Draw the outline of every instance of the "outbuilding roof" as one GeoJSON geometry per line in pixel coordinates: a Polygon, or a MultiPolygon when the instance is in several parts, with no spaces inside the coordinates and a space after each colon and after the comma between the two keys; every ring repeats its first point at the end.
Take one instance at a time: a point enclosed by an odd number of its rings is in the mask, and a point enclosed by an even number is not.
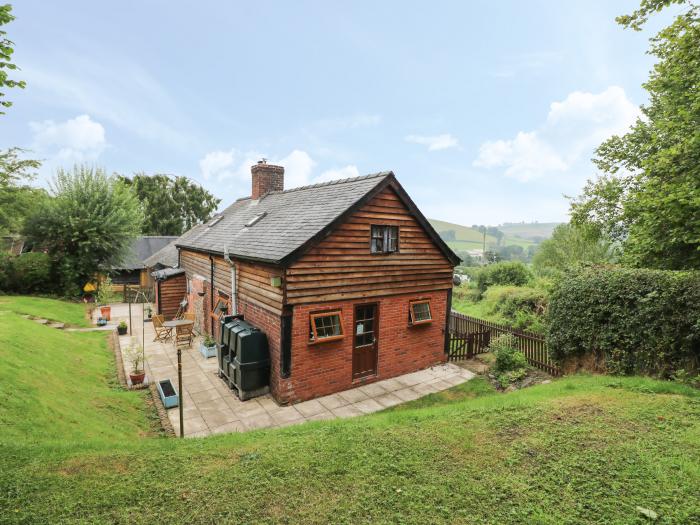
{"type": "Polygon", "coordinates": [[[456,264],[459,260],[452,250],[446,245],[411,200],[391,172],[382,172],[374,174],[268,193],[259,199],[244,198],[236,201],[206,224],[191,229],[175,242],[177,247],[243,259],[279,264],[286,264],[302,253],[314,242],[323,238],[328,231],[341,222],[351,213],[389,185],[393,188],[447,257],[456,264]]]}
{"type": "Polygon", "coordinates": [[[154,254],[167,245],[177,239],[177,236],[143,236],[135,238],[124,260],[121,264],[116,265],[111,269],[118,270],[135,270],[145,268],[145,261],[154,254]]]}
{"type": "Polygon", "coordinates": [[[146,268],[175,268],[178,264],[178,251],[176,246],[177,238],[165,246],[143,261],[146,268]]]}

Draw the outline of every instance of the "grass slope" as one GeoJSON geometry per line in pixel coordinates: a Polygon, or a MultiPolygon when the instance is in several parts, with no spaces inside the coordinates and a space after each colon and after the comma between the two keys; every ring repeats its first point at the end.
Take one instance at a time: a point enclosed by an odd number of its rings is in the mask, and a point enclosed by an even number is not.
{"type": "Polygon", "coordinates": [[[563,223],[553,222],[548,223],[506,223],[498,226],[498,229],[502,231],[509,237],[518,237],[527,239],[531,239],[535,237],[547,238],[551,237],[554,228],[563,223]]]}
{"type": "MultiPolygon", "coordinates": [[[[138,437],[147,427],[146,417],[132,410],[139,395],[130,391],[93,405],[89,399],[111,393],[104,347],[91,348],[84,334],[67,334],[66,349],[55,352],[55,363],[69,358],[69,366],[59,365],[44,372],[58,374],[74,368],[75,359],[101,361],[96,370],[80,378],[85,388],[63,384],[66,378],[47,381],[43,391],[22,386],[27,377],[13,384],[28,398],[22,403],[7,404],[6,387],[0,407],[3,422],[27,421],[20,432],[2,424],[0,434],[0,522],[7,523],[461,523],[646,523],[635,507],[641,506],[659,513],[659,523],[691,523],[700,521],[700,397],[697,392],[675,384],[637,378],[572,377],[506,395],[494,393],[481,379],[385,412],[359,418],[189,440],[138,437]],[[49,418],[46,412],[32,409],[33,402],[47,404],[52,396],[67,406],[74,402],[81,419],[49,418]],[[105,404],[119,404],[120,410],[105,412],[105,404]],[[94,432],[92,424],[111,431],[94,432]]],[[[0,348],[4,348],[16,328],[28,322],[14,314],[4,312],[0,325],[11,327],[0,332],[0,348]]],[[[26,348],[13,350],[14,366],[34,370],[38,361],[26,348]]],[[[2,384],[14,376],[3,371],[2,384]]],[[[6,351],[0,365],[5,369],[6,351]]]]}
{"type": "MultiPolygon", "coordinates": [[[[438,233],[451,230],[455,230],[455,240],[446,240],[447,244],[454,249],[460,250],[479,249],[483,249],[483,235],[477,230],[470,227],[444,221],[429,219],[429,221],[438,233]]],[[[519,245],[525,248],[535,243],[526,239],[520,238],[514,236],[506,235],[502,240],[502,246],[513,245],[519,245]]],[[[498,240],[494,237],[487,234],[486,238],[487,248],[491,244],[496,244],[498,240]]]]}
{"type": "Polygon", "coordinates": [[[144,413],[144,394],[120,389],[115,374],[114,356],[107,346],[107,334],[94,332],[78,333],[53,329],[23,318],[14,312],[4,310],[6,303],[0,303],[0,442],[53,443],[88,441],[120,441],[145,434],[150,429],[144,413]]]}
{"type": "Polygon", "coordinates": [[[86,306],[82,303],[62,301],[57,299],[28,296],[0,296],[0,310],[6,310],[21,314],[30,315],[40,318],[63,322],[71,326],[80,327],[87,327],[91,326],[90,322],[86,314],[86,306]]]}

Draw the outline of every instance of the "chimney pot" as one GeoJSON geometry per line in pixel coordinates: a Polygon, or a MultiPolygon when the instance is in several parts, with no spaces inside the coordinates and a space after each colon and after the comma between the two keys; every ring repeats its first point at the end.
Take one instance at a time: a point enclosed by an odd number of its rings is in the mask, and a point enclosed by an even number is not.
{"type": "Polygon", "coordinates": [[[252,183],[252,189],[251,198],[256,200],[273,191],[284,191],[284,167],[270,164],[267,164],[267,159],[262,159],[251,167],[252,183]]]}

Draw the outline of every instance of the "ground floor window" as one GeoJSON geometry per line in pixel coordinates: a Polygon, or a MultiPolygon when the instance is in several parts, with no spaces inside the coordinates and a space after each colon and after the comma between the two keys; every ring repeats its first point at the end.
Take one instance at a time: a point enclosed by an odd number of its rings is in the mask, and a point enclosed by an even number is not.
{"type": "Polygon", "coordinates": [[[340,311],[330,311],[319,313],[311,314],[310,319],[310,341],[318,343],[340,339],[344,337],[340,311]]]}
{"type": "Polygon", "coordinates": [[[123,270],[121,271],[116,271],[112,276],[112,283],[122,285],[122,284],[137,285],[140,283],[140,270],[123,270]]]}
{"type": "Polygon", "coordinates": [[[429,323],[432,321],[432,318],[429,300],[417,300],[409,302],[409,324],[413,325],[429,323]]]}

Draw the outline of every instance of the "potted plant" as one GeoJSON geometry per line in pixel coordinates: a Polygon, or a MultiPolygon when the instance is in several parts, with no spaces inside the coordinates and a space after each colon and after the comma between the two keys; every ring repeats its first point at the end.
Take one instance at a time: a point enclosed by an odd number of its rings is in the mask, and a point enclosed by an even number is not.
{"type": "Polygon", "coordinates": [[[111,278],[107,277],[100,285],[97,292],[97,301],[100,306],[101,317],[107,321],[111,320],[111,306],[108,305],[114,300],[114,294],[112,290],[112,283],[111,278]]]}
{"type": "Polygon", "coordinates": [[[214,357],[218,354],[216,353],[217,348],[216,341],[208,334],[206,334],[200,344],[200,353],[206,358],[214,357]]]}
{"type": "Polygon", "coordinates": [[[149,305],[147,305],[145,311],[146,309],[146,317],[145,321],[149,323],[152,319],[152,307],[149,305]]]}
{"type": "Polygon", "coordinates": [[[118,334],[121,335],[126,335],[128,327],[126,322],[123,319],[119,324],[117,328],[118,334]]]}
{"type": "Polygon", "coordinates": [[[131,343],[127,350],[127,357],[131,364],[131,370],[129,374],[132,385],[138,385],[143,383],[145,376],[144,363],[145,359],[143,347],[137,343],[135,338],[132,338],[131,343]]]}

